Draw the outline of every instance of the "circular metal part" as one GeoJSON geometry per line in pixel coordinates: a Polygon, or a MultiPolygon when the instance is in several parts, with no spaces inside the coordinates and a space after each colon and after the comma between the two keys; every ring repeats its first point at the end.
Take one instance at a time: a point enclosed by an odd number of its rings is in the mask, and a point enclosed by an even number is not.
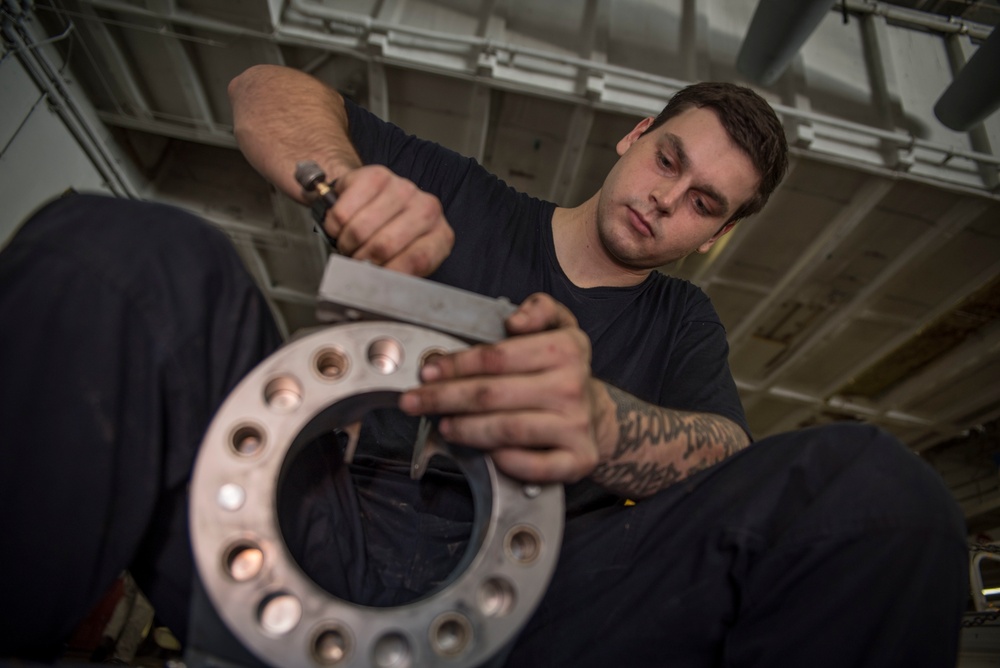
{"type": "Polygon", "coordinates": [[[295,596],[283,592],[266,597],[259,608],[259,621],[261,629],[266,633],[280,636],[286,634],[297,626],[302,616],[302,606],[300,602],[295,596]]]}
{"type": "Polygon", "coordinates": [[[373,659],[373,665],[379,668],[409,668],[412,663],[412,652],[410,643],[403,634],[396,632],[390,632],[378,639],[374,644],[373,659]]]}
{"type": "Polygon", "coordinates": [[[292,376],[279,376],[268,382],[264,388],[265,401],[269,408],[277,412],[284,413],[291,412],[297,409],[302,403],[302,389],[300,383],[292,376]]]}
{"type": "Polygon", "coordinates": [[[515,606],[516,598],[515,587],[511,582],[501,577],[494,577],[483,581],[477,593],[477,601],[480,612],[487,617],[501,617],[509,613],[515,606]]]}
{"type": "Polygon", "coordinates": [[[418,384],[419,368],[434,356],[464,348],[466,343],[437,331],[404,323],[365,321],[331,327],[294,341],[267,358],[241,382],[218,411],[204,439],[191,484],[191,537],[198,573],[214,607],[236,638],[268,665],[287,667],[465,668],[481,664],[509,642],[528,619],[542,597],[556,564],[563,528],[562,485],[526,486],[501,474],[487,455],[443,443],[444,455],[452,459],[465,476],[474,500],[475,519],[467,551],[444,587],[406,605],[380,608],[350,603],[329,594],[310,579],[294,561],[282,537],[277,514],[280,472],[307,436],[350,426],[369,411],[418,384]]]}
{"type": "Polygon", "coordinates": [[[231,446],[236,454],[243,456],[248,457],[256,455],[261,451],[265,444],[263,433],[261,429],[255,425],[251,424],[245,424],[237,427],[233,432],[231,439],[231,446]]]}
{"type": "Polygon", "coordinates": [[[316,368],[321,377],[327,380],[336,380],[340,378],[347,372],[348,364],[348,359],[341,349],[332,347],[321,350],[318,354],[316,360],[316,368]]]}
{"type": "Polygon", "coordinates": [[[470,622],[466,616],[455,612],[449,612],[441,615],[431,623],[429,638],[431,646],[439,655],[447,657],[456,657],[461,655],[471,644],[473,640],[473,630],[470,622]]]}
{"type": "Polygon", "coordinates": [[[313,655],[317,665],[326,666],[334,666],[341,665],[348,659],[352,649],[350,634],[344,629],[338,626],[324,628],[317,633],[313,642],[313,655]]]}
{"type": "Polygon", "coordinates": [[[238,510],[244,504],[246,497],[245,490],[237,484],[231,483],[227,483],[220,488],[217,497],[217,501],[220,507],[232,511],[238,510]]]}
{"type": "Polygon", "coordinates": [[[446,351],[439,349],[429,349],[422,354],[419,365],[421,368],[427,364],[446,354],[446,351]]]}
{"type": "Polygon", "coordinates": [[[231,547],[226,555],[225,562],[225,570],[233,580],[239,582],[245,582],[257,576],[261,570],[263,563],[263,552],[255,545],[249,542],[239,542],[231,547]]]}
{"type": "Polygon", "coordinates": [[[396,341],[388,337],[377,339],[371,343],[368,349],[368,359],[373,368],[380,373],[385,374],[390,374],[395,372],[399,367],[403,359],[403,350],[401,345],[396,341]]]}
{"type": "Polygon", "coordinates": [[[530,526],[520,525],[511,528],[508,532],[504,544],[508,557],[518,564],[530,564],[540,555],[542,547],[542,539],[537,530],[530,526]]]}

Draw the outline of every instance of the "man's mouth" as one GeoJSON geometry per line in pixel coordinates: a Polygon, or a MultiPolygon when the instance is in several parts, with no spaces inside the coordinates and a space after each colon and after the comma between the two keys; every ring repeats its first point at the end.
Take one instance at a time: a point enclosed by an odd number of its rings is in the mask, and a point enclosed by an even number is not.
{"type": "Polygon", "coordinates": [[[633,228],[643,236],[652,237],[653,235],[653,230],[652,226],[645,217],[644,217],[634,209],[628,206],[628,215],[629,221],[633,228]]]}

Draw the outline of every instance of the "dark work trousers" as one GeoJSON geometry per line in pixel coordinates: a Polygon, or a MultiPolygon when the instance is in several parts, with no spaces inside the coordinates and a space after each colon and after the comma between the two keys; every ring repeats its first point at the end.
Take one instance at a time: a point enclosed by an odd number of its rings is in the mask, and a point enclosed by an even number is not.
{"type": "Polygon", "coordinates": [[[226,237],[196,217],[173,207],[83,195],[60,198],[37,213],[0,254],[0,515],[0,602],[0,655],[52,652],[54,640],[64,639],[127,566],[164,620],[183,634],[193,566],[187,534],[187,486],[196,450],[215,409],[239,380],[281,342],[267,306],[226,237]]]}
{"type": "MultiPolygon", "coordinates": [[[[40,656],[54,649],[124,567],[132,570],[164,621],[183,636],[192,574],[185,488],[202,433],[229,389],[279,342],[265,305],[225,238],[188,214],[159,205],[77,196],[59,200],[36,215],[0,256],[0,454],[0,533],[6,544],[0,552],[0,656],[40,656]]],[[[863,425],[834,425],[764,439],[733,458],[634,506],[613,506],[568,519],[556,573],[542,603],[510,651],[507,666],[948,666],[954,664],[960,619],[969,592],[963,517],[936,473],[886,433],[863,425]]],[[[301,565],[327,590],[358,603],[393,605],[411,599],[446,576],[468,531],[471,512],[465,484],[444,472],[414,484],[400,468],[359,465],[350,477],[330,449],[310,446],[294,463],[282,492],[283,532],[301,565]]]]}

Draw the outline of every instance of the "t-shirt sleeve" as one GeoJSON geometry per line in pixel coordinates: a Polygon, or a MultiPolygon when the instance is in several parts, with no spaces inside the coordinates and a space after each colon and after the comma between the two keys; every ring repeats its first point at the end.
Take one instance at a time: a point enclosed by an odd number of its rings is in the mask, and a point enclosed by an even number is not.
{"type": "Polygon", "coordinates": [[[474,169],[482,169],[474,160],[433,142],[408,134],[396,125],[384,121],[365,109],[345,98],[351,139],[363,163],[384,165],[398,175],[413,181],[419,188],[436,196],[447,208],[474,169]]]}
{"type": "Polygon", "coordinates": [[[740,426],[752,438],[735,383],[728,364],[729,349],[725,329],[707,296],[700,289],[694,288],[682,328],[675,340],[668,364],[667,379],[662,388],[660,405],[683,410],[713,413],[728,418],[740,426]]]}

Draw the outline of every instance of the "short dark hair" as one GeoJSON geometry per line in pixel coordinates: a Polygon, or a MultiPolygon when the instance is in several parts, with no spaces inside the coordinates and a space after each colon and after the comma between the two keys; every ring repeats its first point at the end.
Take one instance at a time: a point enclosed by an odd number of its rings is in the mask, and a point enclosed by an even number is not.
{"type": "Polygon", "coordinates": [[[757,93],[748,87],[722,82],[703,82],[684,87],[673,96],[644,134],[652,131],[673,117],[690,108],[710,108],[715,112],[730,137],[747,155],[760,175],[760,182],[754,196],[739,207],[729,219],[733,222],[748,217],[760,211],[786,174],[788,166],[787,143],[782,125],[772,107],[757,93]]]}

